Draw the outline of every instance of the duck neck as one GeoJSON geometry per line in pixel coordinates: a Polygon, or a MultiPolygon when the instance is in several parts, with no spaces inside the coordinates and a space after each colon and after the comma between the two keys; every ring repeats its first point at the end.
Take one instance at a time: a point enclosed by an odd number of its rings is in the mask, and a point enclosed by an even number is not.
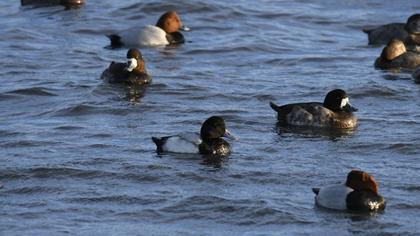
{"type": "Polygon", "coordinates": [[[419,45],[420,47],[420,34],[409,34],[405,41],[405,44],[410,45],[419,45]]]}

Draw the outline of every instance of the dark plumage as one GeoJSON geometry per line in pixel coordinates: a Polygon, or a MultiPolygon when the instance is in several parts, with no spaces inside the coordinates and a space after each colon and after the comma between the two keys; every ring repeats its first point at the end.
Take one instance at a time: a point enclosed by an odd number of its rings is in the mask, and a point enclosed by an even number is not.
{"type": "Polygon", "coordinates": [[[340,89],[336,89],[329,92],[326,96],[323,103],[316,102],[302,103],[296,103],[279,106],[271,102],[270,103],[271,108],[278,113],[278,120],[280,124],[289,125],[321,127],[338,128],[353,128],[357,123],[357,118],[351,113],[358,110],[348,102],[348,97],[345,91],[340,89]]]}
{"type": "Polygon", "coordinates": [[[369,29],[362,29],[368,36],[369,44],[386,44],[393,39],[397,39],[401,41],[405,41],[407,45],[411,46],[413,41],[416,41],[415,36],[414,39],[410,39],[410,37],[415,35],[420,34],[420,14],[413,14],[407,19],[406,23],[392,23],[369,29]]]}

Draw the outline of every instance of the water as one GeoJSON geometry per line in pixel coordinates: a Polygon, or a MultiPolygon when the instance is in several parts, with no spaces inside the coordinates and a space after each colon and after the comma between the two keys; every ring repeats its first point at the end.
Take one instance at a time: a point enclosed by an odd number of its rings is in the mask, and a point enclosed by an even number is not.
{"type": "Polygon", "coordinates": [[[19,6],[19,1],[0,1],[0,76],[2,84],[0,88],[0,180],[3,186],[0,190],[0,235],[336,235],[419,235],[420,227],[417,223],[420,215],[419,181],[420,155],[420,87],[412,81],[409,73],[394,73],[374,70],[373,63],[382,47],[367,46],[367,36],[360,30],[365,26],[405,21],[408,16],[420,10],[419,1],[303,1],[240,1],[236,3],[221,1],[134,1],[89,0],[80,10],[63,11],[61,7],[36,8],[19,6]],[[153,77],[153,84],[147,88],[143,97],[130,96],[125,87],[106,84],[98,79],[111,60],[123,61],[127,49],[109,50],[105,34],[137,24],[153,24],[164,10],[176,9],[192,31],[184,34],[188,42],[180,47],[142,48],[148,71],[153,77]],[[301,130],[277,129],[275,114],[267,104],[272,101],[282,104],[301,101],[322,101],[326,93],[333,88],[343,88],[349,93],[352,104],[359,108],[359,125],[354,132],[333,134],[301,130]],[[383,214],[363,215],[327,211],[314,206],[312,187],[341,182],[352,168],[362,169],[373,175],[379,183],[379,191],[389,202],[383,214]],[[233,153],[223,162],[205,160],[196,155],[166,154],[158,157],[150,137],[198,130],[202,122],[211,115],[223,115],[230,130],[241,139],[232,143],[233,153]]]}

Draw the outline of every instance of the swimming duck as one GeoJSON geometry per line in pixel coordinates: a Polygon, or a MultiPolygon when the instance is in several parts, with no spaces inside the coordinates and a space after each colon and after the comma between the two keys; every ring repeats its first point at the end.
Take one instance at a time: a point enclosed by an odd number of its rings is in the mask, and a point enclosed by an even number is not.
{"type": "Polygon", "coordinates": [[[139,50],[135,49],[129,49],[127,53],[127,63],[117,63],[112,61],[108,68],[102,73],[101,78],[102,79],[106,80],[111,83],[125,83],[129,85],[141,85],[150,83],[151,77],[147,73],[145,67],[145,63],[139,50]]]}
{"type": "Polygon", "coordinates": [[[393,23],[380,26],[375,28],[369,29],[362,29],[368,36],[369,44],[386,44],[393,39],[397,39],[403,41],[406,39],[411,31],[416,28],[415,24],[419,24],[419,14],[414,14],[408,18],[406,23],[393,23]]]}
{"type": "Polygon", "coordinates": [[[315,199],[316,205],[329,209],[340,210],[361,211],[368,212],[385,210],[386,202],[382,196],[378,194],[378,186],[373,177],[364,171],[357,170],[353,170],[348,173],[346,183],[326,186],[321,188],[312,188],[313,192],[316,194],[315,199]]]}
{"type": "Polygon", "coordinates": [[[404,43],[408,48],[410,50],[420,52],[420,14],[413,14],[408,20],[406,26],[405,24],[405,29],[408,33],[408,35],[404,42],[404,43]]]}
{"type": "Polygon", "coordinates": [[[218,116],[212,116],[203,123],[201,128],[200,133],[190,132],[182,133],[178,135],[168,136],[159,138],[155,137],[152,137],[153,142],[156,144],[158,153],[166,152],[183,153],[193,153],[208,154],[220,156],[226,156],[231,152],[229,143],[220,137],[225,137],[234,140],[236,139],[227,129],[223,118],[218,116]]]}
{"type": "Polygon", "coordinates": [[[420,83],[420,67],[419,67],[413,72],[412,76],[414,80],[416,83],[420,83]]]}
{"type": "Polygon", "coordinates": [[[44,5],[62,5],[68,7],[77,7],[82,5],[83,3],[84,5],[85,0],[21,0],[21,5],[44,5]]]}
{"type": "Polygon", "coordinates": [[[278,120],[280,124],[302,126],[307,126],[331,128],[352,128],[356,126],[357,122],[357,118],[351,113],[358,110],[350,104],[349,99],[345,91],[340,89],[336,89],[329,92],[326,96],[323,103],[316,102],[300,103],[296,103],[279,106],[271,102],[270,105],[274,111],[278,112],[278,120]]]}
{"type": "Polygon", "coordinates": [[[168,11],[161,16],[156,24],[156,26],[150,25],[143,27],[131,28],[124,31],[118,34],[112,34],[108,36],[111,41],[111,47],[132,46],[136,47],[141,46],[153,46],[173,44],[184,43],[184,36],[178,31],[181,30],[187,31],[190,29],[183,25],[179,17],[175,11],[168,11]]]}
{"type": "Polygon", "coordinates": [[[381,55],[375,61],[375,67],[382,69],[399,69],[397,68],[413,69],[420,66],[420,53],[411,51],[407,51],[405,45],[401,40],[393,39],[387,45],[382,51],[381,55]]]}

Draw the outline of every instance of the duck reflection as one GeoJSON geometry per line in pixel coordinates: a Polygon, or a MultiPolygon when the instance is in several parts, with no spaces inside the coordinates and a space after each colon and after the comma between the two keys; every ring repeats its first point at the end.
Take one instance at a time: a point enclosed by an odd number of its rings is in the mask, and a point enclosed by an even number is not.
{"type": "Polygon", "coordinates": [[[327,137],[332,140],[335,141],[341,138],[349,137],[350,136],[354,134],[356,129],[354,128],[343,129],[331,128],[326,128],[312,127],[285,125],[281,123],[277,122],[275,128],[276,132],[280,135],[294,133],[302,135],[317,137],[327,137]]]}

